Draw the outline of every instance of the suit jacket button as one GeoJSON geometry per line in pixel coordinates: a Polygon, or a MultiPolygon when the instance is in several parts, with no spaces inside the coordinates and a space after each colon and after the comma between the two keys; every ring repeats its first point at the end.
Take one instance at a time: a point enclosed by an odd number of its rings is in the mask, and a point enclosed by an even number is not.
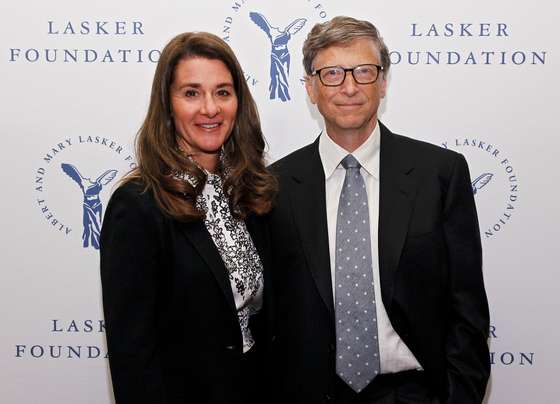
{"type": "Polygon", "coordinates": [[[329,351],[331,352],[335,352],[336,349],[335,344],[331,343],[329,345],[329,351]]]}
{"type": "Polygon", "coordinates": [[[328,394],[327,393],[324,397],[323,403],[324,402],[325,404],[332,403],[334,401],[332,397],[328,394]]]}
{"type": "Polygon", "coordinates": [[[227,350],[232,350],[232,351],[236,349],[237,347],[234,345],[228,345],[224,348],[227,350]]]}

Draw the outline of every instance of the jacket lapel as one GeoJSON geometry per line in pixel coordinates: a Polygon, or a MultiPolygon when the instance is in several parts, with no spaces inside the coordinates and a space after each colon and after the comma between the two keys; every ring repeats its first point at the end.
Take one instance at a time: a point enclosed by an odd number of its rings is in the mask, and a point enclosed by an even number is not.
{"type": "Polygon", "coordinates": [[[270,243],[268,239],[268,233],[265,227],[265,222],[263,218],[252,214],[247,217],[245,221],[246,226],[249,233],[261,260],[261,262],[265,271],[270,265],[270,253],[269,249],[270,243]]]}
{"type": "MultiPolygon", "coordinates": [[[[380,142],[380,183],[378,243],[382,298],[386,308],[390,309],[393,294],[394,278],[406,237],[416,191],[416,185],[412,174],[414,170],[414,156],[406,156],[398,144],[398,139],[380,122],[381,137],[380,142]]],[[[318,139],[306,149],[306,154],[299,161],[299,166],[295,166],[291,174],[293,186],[290,191],[295,221],[301,238],[305,255],[315,283],[323,301],[334,320],[334,305],[333,300],[326,211],[325,180],[324,173],[319,154],[318,139]]]]}
{"type": "Polygon", "coordinates": [[[399,147],[398,140],[385,126],[380,123],[381,134],[380,145],[380,183],[378,239],[380,273],[382,296],[385,307],[389,311],[391,305],[394,287],[394,276],[399,264],[399,260],[407,233],[409,221],[416,192],[415,184],[412,173],[414,169],[413,156],[406,155],[406,151],[399,147]]]}
{"type": "MultiPolygon", "coordinates": [[[[269,337],[272,337],[274,333],[274,305],[272,279],[270,270],[271,266],[271,247],[270,234],[267,226],[268,222],[263,216],[250,215],[245,221],[248,230],[252,240],[258,252],[263,268],[264,287],[263,294],[263,311],[265,318],[264,330],[269,337]]],[[[252,328],[253,336],[258,339],[255,328],[252,328]]]]}
{"type": "Polygon", "coordinates": [[[334,309],[329,252],[327,220],[326,211],[325,180],[324,172],[318,149],[318,138],[313,144],[309,145],[305,155],[299,161],[299,166],[292,171],[292,186],[290,190],[290,195],[293,207],[294,218],[301,238],[303,250],[314,281],[321,297],[334,321],[334,309]]]}
{"type": "Polygon", "coordinates": [[[206,263],[216,279],[223,293],[226,300],[234,315],[237,316],[237,311],[227,270],[219,253],[202,220],[194,222],[181,224],[183,232],[206,263]]]}

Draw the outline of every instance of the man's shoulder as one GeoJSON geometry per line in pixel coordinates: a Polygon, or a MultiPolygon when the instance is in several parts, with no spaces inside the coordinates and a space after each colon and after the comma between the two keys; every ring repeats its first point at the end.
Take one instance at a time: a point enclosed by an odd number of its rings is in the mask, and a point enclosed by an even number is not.
{"type": "MultiPolygon", "coordinates": [[[[419,168],[423,167],[430,171],[434,169],[447,171],[451,170],[458,160],[463,158],[460,153],[434,144],[399,134],[389,133],[387,141],[391,143],[391,153],[390,158],[397,158],[403,163],[408,162],[419,168]]],[[[382,151],[381,157],[383,160],[383,144],[381,145],[382,151]]]]}
{"type": "Polygon", "coordinates": [[[300,148],[271,164],[269,168],[277,175],[285,175],[292,172],[297,172],[301,171],[303,167],[309,164],[313,159],[318,158],[318,142],[314,140],[314,142],[300,148]]]}
{"type": "Polygon", "coordinates": [[[458,153],[452,150],[434,144],[399,134],[392,133],[391,135],[395,144],[404,152],[411,153],[417,156],[429,159],[434,159],[454,160],[458,155],[458,153]]]}

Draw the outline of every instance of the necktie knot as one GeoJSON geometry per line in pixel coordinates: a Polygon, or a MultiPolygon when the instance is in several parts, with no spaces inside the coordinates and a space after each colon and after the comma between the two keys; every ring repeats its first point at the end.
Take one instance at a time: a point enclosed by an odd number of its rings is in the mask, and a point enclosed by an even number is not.
{"type": "Polygon", "coordinates": [[[360,168],[361,166],[359,162],[357,161],[355,157],[350,154],[349,154],[341,161],[341,165],[346,169],[353,169],[360,168]]]}

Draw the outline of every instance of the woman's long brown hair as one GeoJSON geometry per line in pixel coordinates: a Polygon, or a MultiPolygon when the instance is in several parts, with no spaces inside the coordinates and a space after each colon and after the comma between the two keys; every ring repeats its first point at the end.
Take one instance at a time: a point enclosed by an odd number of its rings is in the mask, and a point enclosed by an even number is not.
{"type": "Polygon", "coordinates": [[[250,213],[261,214],[267,213],[271,208],[277,189],[276,179],[266,169],[263,156],[265,145],[257,109],[246,82],[239,63],[230,47],[222,40],[213,34],[201,32],[192,32],[178,35],[169,42],[163,50],[155,72],[147,115],[136,137],[136,157],[139,165],[122,181],[139,180],[145,185],[145,189],[151,191],[161,209],[170,216],[181,221],[194,221],[204,217],[204,213],[196,209],[196,198],[203,189],[207,175],[194,163],[179,150],[171,112],[170,89],[174,79],[175,68],[180,61],[193,57],[199,57],[222,61],[231,73],[238,102],[237,115],[233,130],[223,147],[224,158],[228,167],[228,174],[224,182],[224,188],[229,196],[230,209],[233,215],[243,219],[250,213]],[[177,172],[186,173],[195,178],[196,186],[175,177],[177,172]]]}

